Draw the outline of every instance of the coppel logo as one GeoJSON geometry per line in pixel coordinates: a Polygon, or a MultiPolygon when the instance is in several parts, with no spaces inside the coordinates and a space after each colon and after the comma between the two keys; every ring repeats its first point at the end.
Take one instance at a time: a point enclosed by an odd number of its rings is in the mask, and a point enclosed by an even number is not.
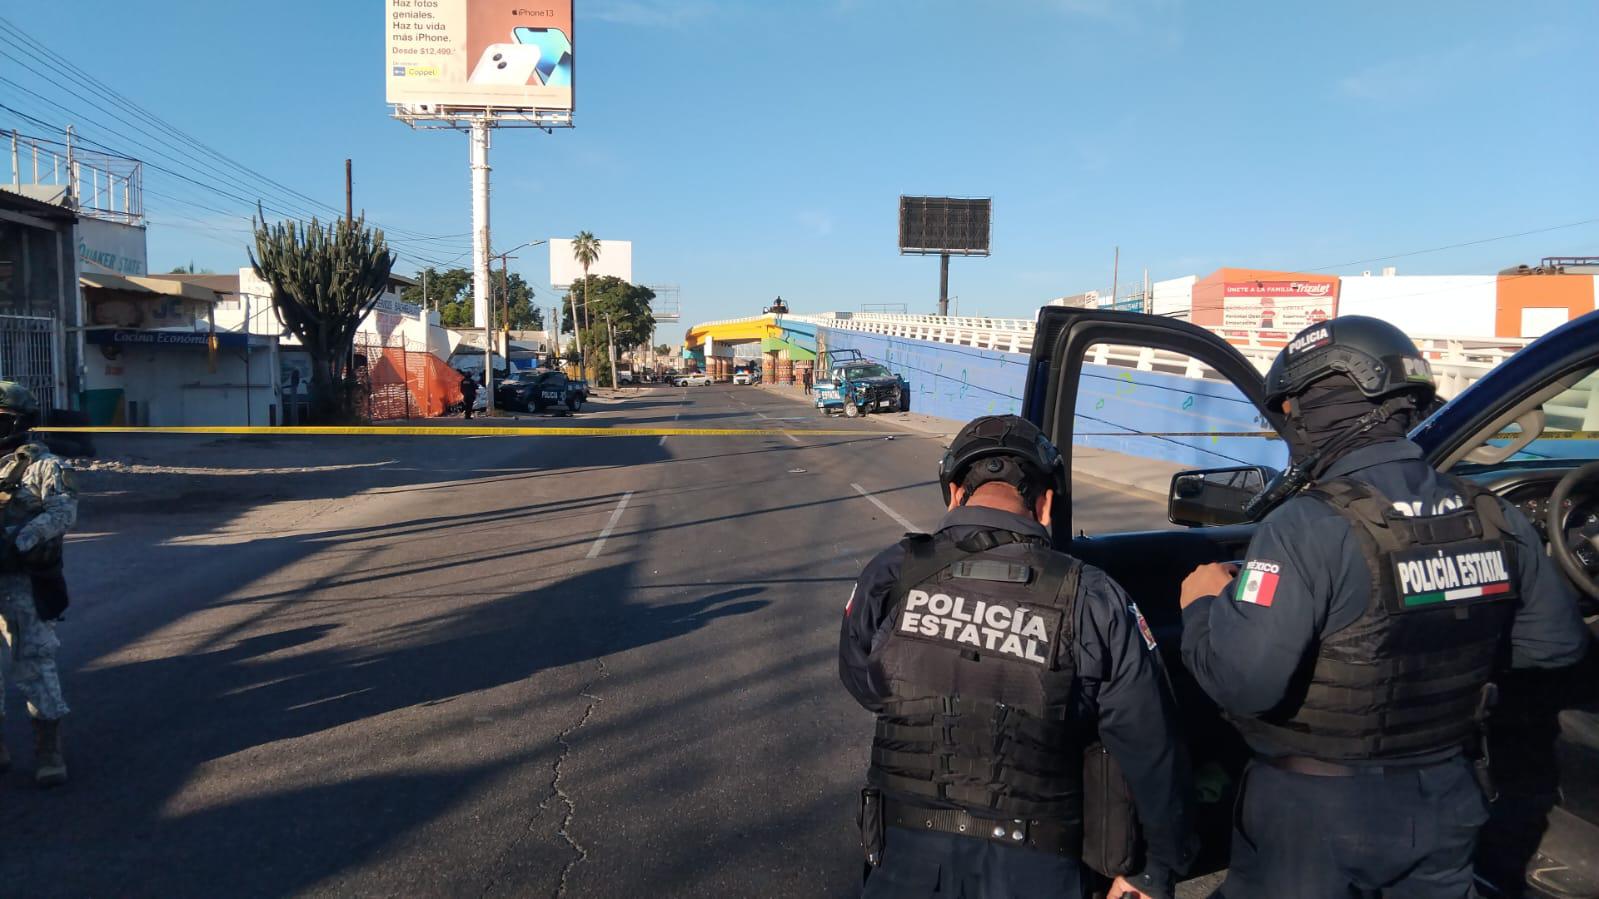
{"type": "Polygon", "coordinates": [[[406,67],[402,65],[397,65],[392,67],[392,75],[398,77],[404,77],[406,74],[406,67]]]}

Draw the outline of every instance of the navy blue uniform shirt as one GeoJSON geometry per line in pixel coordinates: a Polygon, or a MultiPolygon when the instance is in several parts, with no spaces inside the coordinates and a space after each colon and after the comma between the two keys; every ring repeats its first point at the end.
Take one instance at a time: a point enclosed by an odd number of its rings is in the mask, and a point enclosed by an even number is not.
{"type": "MultiPolygon", "coordinates": [[[[1074,684],[1073,715],[1097,723],[1100,739],[1118,762],[1130,786],[1148,847],[1146,875],[1169,896],[1176,873],[1186,870],[1192,856],[1187,801],[1191,794],[1188,758],[1181,739],[1168,683],[1153,637],[1127,594],[1104,571],[1083,565],[1075,607],[1074,648],[1077,677],[1074,684]]],[[[845,611],[840,640],[840,676],[847,690],[867,709],[878,713],[890,695],[879,673],[869,664],[869,654],[887,637],[892,617],[892,594],[905,553],[897,543],[877,555],[861,572],[845,611]]],[[[993,509],[967,506],[948,512],[938,530],[958,539],[980,530],[1002,530],[1047,540],[1050,533],[1033,519],[993,509]]],[[[991,551],[995,556],[1022,555],[1027,547],[1009,543],[991,551]]]]}
{"type": "MultiPolygon", "coordinates": [[[[1371,599],[1370,574],[1352,524],[1322,500],[1301,494],[1269,513],[1255,532],[1246,559],[1281,566],[1271,601],[1264,605],[1233,599],[1237,579],[1218,596],[1199,599],[1183,611],[1182,658],[1207,693],[1224,709],[1239,716],[1255,716],[1273,709],[1283,700],[1292,676],[1320,639],[1349,626],[1364,613],[1371,599]]],[[[1509,638],[1513,667],[1559,667],[1576,663],[1585,653],[1589,636],[1578,612],[1578,594],[1546,552],[1538,532],[1520,511],[1501,500],[1517,550],[1521,595],[1509,638]]],[[[1364,447],[1335,462],[1325,478],[1349,477],[1375,488],[1411,516],[1440,515],[1465,504],[1452,486],[1422,458],[1421,448],[1407,439],[1364,447]]],[[[1252,735],[1251,746],[1258,753],[1274,757],[1286,751],[1252,735]]],[[[1459,752],[1453,748],[1439,753],[1439,761],[1459,752]]]]}

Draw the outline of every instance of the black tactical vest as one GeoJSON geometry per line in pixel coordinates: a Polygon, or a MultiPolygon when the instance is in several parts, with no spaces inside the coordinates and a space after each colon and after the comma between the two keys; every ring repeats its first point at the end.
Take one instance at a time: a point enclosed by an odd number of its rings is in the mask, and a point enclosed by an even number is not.
{"type": "Polygon", "coordinates": [[[1465,502],[1462,509],[1430,517],[1406,517],[1374,487],[1345,477],[1321,484],[1306,493],[1327,503],[1352,525],[1371,575],[1370,599],[1364,613],[1351,625],[1324,639],[1297,676],[1284,705],[1262,717],[1234,719],[1245,735],[1256,734],[1294,753],[1330,761],[1397,760],[1466,745],[1476,732],[1483,692],[1489,683],[1518,598],[1519,575],[1503,509],[1493,495],[1457,478],[1450,481],[1465,502]]]}
{"type": "Polygon", "coordinates": [[[1032,542],[1008,531],[983,531],[957,542],[946,536],[911,535],[903,544],[908,552],[890,609],[888,637],[872,651],[871,662],[882,671],[893,696],[878,717],[868,781],[892,798],[922,806],[963,809],[976,815],[1020,819],[1049,819],[1080,826],[1083,806],[1082,770],[1085,727],[1070,720],[1069,709],[1075,671],[1073,632],[1080,563],[1038,541],[1021,554],[1003,559],[990,551],[999,544],[1032,542]]]}

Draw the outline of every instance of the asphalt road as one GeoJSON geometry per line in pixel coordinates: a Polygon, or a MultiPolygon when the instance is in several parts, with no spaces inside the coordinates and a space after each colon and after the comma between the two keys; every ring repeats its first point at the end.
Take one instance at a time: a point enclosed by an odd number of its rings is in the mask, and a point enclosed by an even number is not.
{"type": "MultiPolygon", "coordinates": [[[[789,428],[792,435],[714,437],[130,438],[113,449],[177,468],[94,477],[68,557],[75,605],[61,629],[72,783],[51,793],[32,788],[21,703],[11,697],[6,732],[20,765],[0,780],[0,894],[22,896],[277,896],[290,894],[443,896],[853,896],[860,876],[853,814],[872,724],[836,682],[837,619],[859,567],[908,528],[932,529],[942,512],[934,474],[943,443],[879,419],[835,420],[758,387],[651,388],[578,416],[579,424],[789,428]],[[851,437],[806,434],[819,427],[853,430],[851,437]]],[[[1161,525],[1164,511],[1140,496],[1079,484],[1075,525],[1089,530],[1161,525]]]]}

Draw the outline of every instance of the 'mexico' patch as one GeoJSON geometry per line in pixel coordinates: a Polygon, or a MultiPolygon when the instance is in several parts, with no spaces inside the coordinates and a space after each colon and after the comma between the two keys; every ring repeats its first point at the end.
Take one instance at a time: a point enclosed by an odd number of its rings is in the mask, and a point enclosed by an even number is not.
{"type": "Polygon", "coordinates": [[[1035,608],[1024,604],[1001,601],[972,600],[942,593],[929,594],[922,589],[912,589],[909,593],[895,625],[896,631],[905,636],[942,644],[958,650],[984,652],[1047,668],[1053,664],[1053,654],[1062,614],[1054,608],[1035,608]]]}
{"type": "Polygon", "coordinates": [[[1394,581],[1401,608],[1407,610],[1444,605],[1511,598],[1517,595],[1511,563],[1503,543],[1494,541],[1477,541],[1442,549],[1423,548],[1394,552],[1391,557],[1394,568],[1394,581]]]}

